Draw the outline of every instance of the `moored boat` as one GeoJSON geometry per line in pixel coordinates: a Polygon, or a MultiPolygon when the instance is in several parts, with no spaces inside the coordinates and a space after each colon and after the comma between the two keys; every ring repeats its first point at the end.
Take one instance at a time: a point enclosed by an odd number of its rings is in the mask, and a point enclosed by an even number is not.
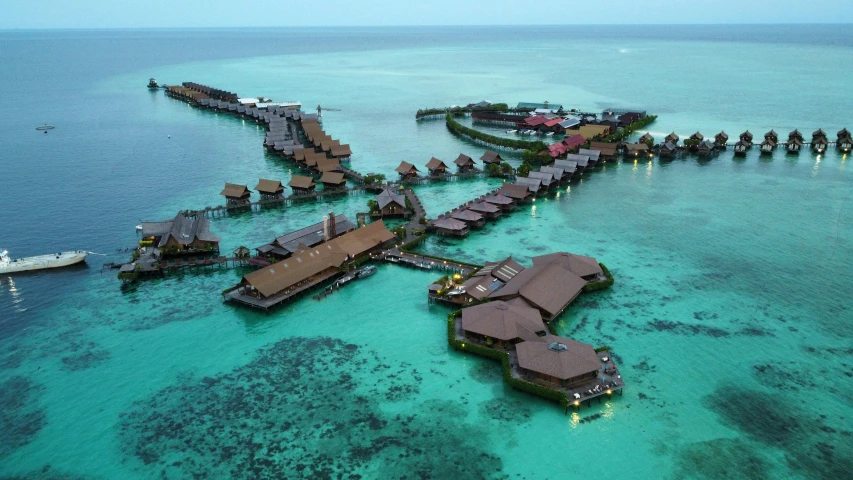
{"type": "Polygon", "coordinates": [[[377,272],[377,267],[370,265],[372,266],[367,266],[357,271],[356,274],[357,278],[361,279],[372,275],[377,272]]]}
{"type": "Polygon", "coordinates": [[[82,251],[70,251],[57,253],[53,254],[28,257],[17,259],[11,259],[5,250],[0,253],[0,274],[21,272],[64,267],[76,264],[82,262],[86,259],[88,252],[82,251]]]}

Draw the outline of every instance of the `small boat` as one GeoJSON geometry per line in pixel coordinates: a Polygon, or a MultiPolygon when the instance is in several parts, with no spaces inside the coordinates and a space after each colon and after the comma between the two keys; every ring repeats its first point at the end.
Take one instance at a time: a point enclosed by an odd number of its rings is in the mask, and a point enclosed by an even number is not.
{"type": "Polygon", "coordinates": [[[508,134],[512,134],[517,133],[517,130],[515,129],[510,129],[506,130],[507,135],[508,134]]]}
{"type": "Polygon", "coordinates": [[[554,132],[548,132],[544,135],[547,136],[553,136],[554,134],[554,132]]]}
{"type": "Polygon", "coordinates": [[[149,82],[147,87],[150,89],[158,89],[159,87],[158,83],[156,82],[155,78],[151,78],[150,77],[149,82]]]}
{"type": "Polygon", "coordinates": [[[376,273],[377,269],[377,267],[370,265],[372,266],[367,266],[361,269],[356,272],[356,278],[365,278],[372,275],[376,273]]]}
{"type": "Polygon", "coordinates": [[[138,231],[142,231],[143,229],[142,225],[140,224],[135,227],[135,229],[138,231]]]}
{"type": "Polygon", "coordinates": [[[44,125],[36,127],[36,130],[41,131],[45,131],[55,129],[55,126],[45,123],[44,125]]]}
{"type": "Polygon", "coordinates": [[[10,258],[7,251],[3,250],[0,254],[0,274],[47,269],[58,268],[73,265],[81,262],[86,259],[88,252],[82,251],[72,251],[15,259],[10,258]]]}

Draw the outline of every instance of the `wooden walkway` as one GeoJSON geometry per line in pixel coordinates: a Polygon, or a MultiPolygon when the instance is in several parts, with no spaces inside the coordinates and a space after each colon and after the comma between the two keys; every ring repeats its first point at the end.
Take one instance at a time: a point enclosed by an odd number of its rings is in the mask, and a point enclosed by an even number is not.
{"type": "Polygon", "coordinates": [[[439,270],[462,274],[464,276],[470,275],[479,268],[456,261],[443,259],[423,254],[412,253],[401,251],[397,248],[393,248],[382,252],[374,258],[380,260],[399,265],[426,270],[439,270]]]}
{"type": "Polygon", "coordinates": [[[258,212],[265,207],[288,206],[298,203],[311,200],[321,200],[327,197],[334,197],[341,196],[345,194],[352,195],[361,194],[364,190],[364,186],[357,186],[325,191],[320,191],[307,194],[301,194],[278,198],[266,199],[238,204],[231,204],[212,207],[208,206],[203,209],[189,210],[184,210],[180,212],[186,215],[191,216],[220,217],[231,213],[258,212]]]}

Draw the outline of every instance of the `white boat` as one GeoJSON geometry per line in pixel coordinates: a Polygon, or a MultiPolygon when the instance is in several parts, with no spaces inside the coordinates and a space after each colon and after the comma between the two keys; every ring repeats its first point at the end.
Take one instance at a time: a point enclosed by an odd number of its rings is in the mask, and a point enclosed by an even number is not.
{"type": "Polygon", "coordinates": [[[517,130],[515,129],[510,129],[506,130],[507,135],[508,134],[512,134],[517,133],[517,130]]]}
{"type": "Polygon", "coordinates": [[[59,268],[76,264],[82,262],[86,259],[88,252],[82,251],[72,251],[15,259],[10,259],[7,251],[3,250],[0,254],[0,274],[12,273],[45,269],[59,268]]]}
{"type": "Polygon", "coordinates": [[[544,135],[547,136],[553,136],[554,134],[554,132],[548,132],[544,135]]]}

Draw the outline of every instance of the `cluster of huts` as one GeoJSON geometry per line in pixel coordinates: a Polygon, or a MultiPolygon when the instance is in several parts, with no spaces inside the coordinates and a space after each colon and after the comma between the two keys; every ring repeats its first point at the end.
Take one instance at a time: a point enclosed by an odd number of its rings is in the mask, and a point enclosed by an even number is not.
{"type": "Polygon", "coordinates": [[[540,167],[535,171],[529,172],[527,176],[517,176],[514,182],[503,186],[502,193],[517,202],[525,203],[533,199],[537,196],[545,193],[569,182],[573,177],[581,175],[583,171],[592,168],[597,164],[615,156],[616,152],[615,144],[595,142],[591,142],[589,149],[578,149],[578,153],[567,153],[562,158],[556,159],[549,165],[540,167]]]}
{"type": "Polygon", "coordinates": [[[598,351],[588,344],[550,334],[546,323],[556,319],[582,291],[586,283],[604,280],[606,276],[596,259],[564,252],[558,252],[533,258],[533,267],[523,267],[510,257],[499,262],[489,262],[461,285],[430,285],[430,296],[434,297],[441,292],[446,300],[463,307],[454,327],[456,340],[464,347],[468,343],[505,352],[509,355],[514,377],[565,392],[570,400],[578,402],[624,388],[624,383],[607,350],[598,351]]]}
{"type": "MultiPolygon", "coordinates": [[[[200,107],[234,114],[266,125],[267,129],[264,145],[267,150],[285,156],[309,171],[311,175],[294,175],[288,185],[296,196],[313,193],[318,184],[322,184],[325,190],[340,190],[346,188],[346,170],[340,163],[350,160],[352,153],[350,146],[332,138],[323,129],[316,114],[300,112],[301,104],[295,101],[277,102],[262,98],[239,98],[236,94],[199,85],[192,82],[185,82],[182,86],[167,87],[167,93],[194,103],[200,107]]],[[[227,186],[223,193],[231,205],[247,203],[250,192],[245,186],[237,185],[227,186]]],[[[262,185],[258,185],[263,199],[281,197],[284,192],[269,189],[261,192],[262,185]]],[[[275,181],[261,180],[270,183],[275,181]]]]}

